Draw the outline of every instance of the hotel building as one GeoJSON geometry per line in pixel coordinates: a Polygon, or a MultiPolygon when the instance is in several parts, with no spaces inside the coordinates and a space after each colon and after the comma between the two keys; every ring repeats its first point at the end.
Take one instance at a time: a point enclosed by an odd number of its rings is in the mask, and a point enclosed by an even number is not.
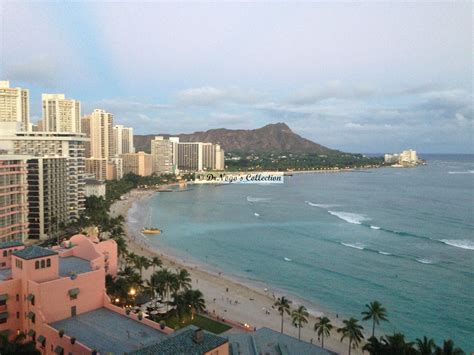
{"type": "Polygon", "coordinates": [[[58,247],[48,249],[35,246],[25,247],[19,242],[9,242],[0,244],[0,332],[6,333],[12,338],[21,332],[27,335],[28,340],[33,341],[41,354],[50,355],[81,354],[184,354],[229,355],[229,340],[191,326],[185,327],[175,332],[146,318],[140,319],[133,313],[127,315],[123,309],[112,305],[106,293],[105,280],[106,274],[114,277],[117,273],[117,246],[115,241],[109,240],[101,242],[95,237],[87,237],[83,235],[75,235],[58,247]]]}
{"type": "Polygon", "coordinates": [[[122,125],[117,125],[113,127],[114,142],[115,144],[114,150],[114,154],[118,155],[130,153],[135,153],[133,133],[133,128],[129,127],[125,127],[122,125]]]}
{"type": "Polygon", "coordinates": [[[152,155],[142,151],[137,153],[132,153],[122,154],[123,170],[123,174],[132,173],[136,175],[144,176],[148,176],[152,174],[153,162],[152,155]]]}
{"type": "Polygon", "coordinates": [[[29,116],[29,90],[20,88],[10,88],[10,84],[9,81],[0,81],[0,122],[16,122],[20,124],[20,130],[25,131],[29,130],[30,121],[29,116]]]}
{"type": "Polygon", "coordinates": [[[179,139],[178,137],[172,137],[166,138],[162,136],[156,136],[151,142],[151,154],[153,158],[153,172],[157,174],[175,174],[177,171],[177,162],[179,139]]]}
{"type": "Polygon", "coordinates": [[[12,133],[2,127],[2,132],[0,135],[0,149],[10,154],[35,156],[37,158],[47,158],[60,157],[65,158],[67,166],[67,180],[59,173],[52,173],[45,180],[49,187],[49,191],[64,183],[67,187],[67,208],[68,222],[78,218],[80,213],[84,208],[85,199],[84,194],[85,161],[84,152],[84,143],[88,140],[83,133],[36,132],[20,132],[12,133]]]}
{"type": "Polygon", "coordinates": [[[218,144],[197,142],[179,142],[177,152],[178,153],[177,160],[177,165],[179,170],[188,171],[219,170],[224,170],[224,151],[218,144]]]}
{"type": "Polygon", "coordinates": [[[81,133],[81,123],[80,119],[81,115],[81,109],[79,101],[72,99],[66,99],[64,94],[42,94],[42,107],[43,115],[42,122],[44,130],[50,132],[68,132],[81,133]]]}
{"type": "Polygon", "coordinates": [[[28,235],[28,213],[27,190],[27,157],[23,156],[4,155],[0,155],[0,243],[10,241],[23,241],[27,239],[28,235]]]}

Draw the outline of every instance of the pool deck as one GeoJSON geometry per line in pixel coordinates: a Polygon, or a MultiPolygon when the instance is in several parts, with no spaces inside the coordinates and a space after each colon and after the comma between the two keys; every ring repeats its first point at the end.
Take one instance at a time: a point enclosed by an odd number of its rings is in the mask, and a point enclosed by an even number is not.
{"type": "Polygon", "coordinates": [[[64,329],[66,335],[75,337],[77,341],[102,354],[121,354],[137,350],[155,343],[163,341],[167,337],[164,333],[149,327],[124,315],[119,314],[105,308],[102,308],[50,324],[55,330],[64,329]]]}

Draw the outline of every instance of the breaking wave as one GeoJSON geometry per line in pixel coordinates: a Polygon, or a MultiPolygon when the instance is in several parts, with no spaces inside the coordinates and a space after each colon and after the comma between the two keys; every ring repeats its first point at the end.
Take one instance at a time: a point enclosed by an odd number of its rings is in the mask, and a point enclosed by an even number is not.
{"type": "Polygon", "coordinates": [[[349,223],[361,225],[363,221],[366,221],[371,219],[366,217],[366,216],[354,213],[345,212],[329,211],[328,212],[328,213],[341,219],[349,223]]]}
{"type": "Polygon", "coordinates": [[[353,244],[349,243],[345,243],[341,242],[341,246],[342,245],[353,248],[361,250],[364,250],[365,249],[365,245],[364,245],[360,243],[355,243],[353,244]]]}
{"type": "Polygon", "coordinates": [[[433,264],[433,261],[429,259],[414,259],[418,262],[424,264],[433,264]]]}
{"type": "Polygon", "coordinates": [[[248,202],[265,202],[270,200],[270,198],[265,198],[257,197],[247,196],[246,198],[248,202]]]}
{"type": "Polygon", "coordinates": [[[474,170],[468,170],[466,171],[449,171],[448,174],[474,174],[474,170]]]}
{"type": "Polygon", "coordinates": [[[382,228],[377,226],[372,225],[371,224],[370,228],[375,230],[379,230],[382,228]]]}
{"type": "Polygon", "coordinates": [[[319,204],[313,203],[309,201],[305,201],[305,203],[309,205],[309,206],[322,208],[325,209],[333,207],[335,207],[338,205],[330,204],[319,204]]]}
{"type": "Polygon", "coordinates": [[[393,255],[390,253],[382,251],[378,251],[379,254],[384,255],[393,255]]]}
{"type": "Polygon", "coordinates": [[[453,247],[470,250],[474,250],[474,241],[468,240],[453,240],[441,239],[443,240],[439,240],[443,243],[449,245],[453,247]]]}

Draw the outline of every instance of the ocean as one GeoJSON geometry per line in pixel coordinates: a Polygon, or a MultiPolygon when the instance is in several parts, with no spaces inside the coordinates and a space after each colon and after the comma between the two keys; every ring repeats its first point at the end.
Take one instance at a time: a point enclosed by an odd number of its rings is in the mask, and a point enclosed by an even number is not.
{"type": "MultiPolygon", "coordinates": [[[[159,226],[164,232],[160,235],[146,237],[151,244],[171,250],[177,256],[202,263],[236,277],[288,294],[312,309],[318,307],[341,318],[353,316],[359,319],[366,303],[377,299],[388,309],[389,323],[381,323],[381,332],[402,331],[410,341],[427,334],[440,344],[443,339],[451,338],[466,351],[474,351],[474,155],[424,155],[428,165],[404,169],[386,168],[340,173],[297,174],[286,178],[284,184],[258,185],[192,186],[184,191],[156,193],[149,201],[138,202],[128,215],[138,228],[145,225],[159,226]]],[[[366,333],[370,334],[371,324],[364,322],[366,333]]]]}

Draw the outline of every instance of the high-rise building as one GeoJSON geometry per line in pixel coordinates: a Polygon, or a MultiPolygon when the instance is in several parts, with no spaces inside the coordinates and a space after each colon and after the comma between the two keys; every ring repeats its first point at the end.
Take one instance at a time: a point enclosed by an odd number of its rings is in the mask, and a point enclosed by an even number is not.
{"type": "Polygon", "coordinates": [[[17,132],[13,134],[10,131],[4,134],[3,130],[0,134],[0,151],[4,151],[10,154],[21,155],[30,155],[36,157],[46,158],[51,157],[61,157],[66,158],[67,164],[67,176],[57,176],[58,180],[67,178],[67,208],[68,222],[78,218],[80,213],[84,208],[85,199],[84,194],[85,160],[84,153],[84,144],[87,140],[84,134],[80,133],[37,132],[17,132]]]}
{"type": "Polygon", "coordinates": [[[9,81],[0,81],[0,122],[17,122],[21,124],[20,129],[24,131],[29,130],[30,121],[29,116],[29,90],[20,88],[10,88],[10,84],[9,81]]]}
{"type": "Polygon", "coordinates": [[[104,110],[96,109],[89,115],[85,116],[81,119],[82,131],[90,140],[88,144],[86,144],[86,158],[103,158],[107,159],[115,155],[114,147],[113,128],[113,115],[104,110]]]}
{"type": "Polygon", "coordinates": [[[81,115],[81,109],[79,101],[72,99],[66,99],[64,94],[42,94],[43,126],[44,130],[50,132],[68,132],[81,133],[81,123],[80,119],[81,115]]]}
{"type": "Polygon", "coordinates": [[[114,134],[115,154],[119,155],[129,153],[133,153],[135,152],[133,136],[133,128],[129,127],[125,127],[122,125],[116,125],[113,129],[114,134]]]}
{"type": "Polygon", "coordinates": [[[151,152],[153,159],[153,172],[157,174],[175,174],[177,170],[177,154],[179,139],[179,137],[172,137],[166,138],[162,136],[156,136],[151,142],[151,152]]]}
{"type": "Polygon", "coordinates": [[[11,241],[18,241],[22,242],[28,238],[28,213],[27,190],[27,157],[23,156],[7,155],[0,155],[0,243],[11,241]]]}
{"type": "Polygon", "coordinates": [[[81,118],[81,127],[82,131],[91,140],[85,144],[86,164],[86,172],[94,174],[95,178],[99,180],[105,180],[107,177],[107,164],[109,159],[115,156],[115,150],[113,130],[113,115],[104,110],[96,109],[90,114],[81,118]]]}
{"type": "Polygon", "coordinates": [[[179,170],[188,171],[217,170],[224,170],[224,151],[219,145],[211,143],[193,142],[178,142],[177,159],[177,165],[179,170]]]}
{"type": "Polygon", "coordinates": [[[122,178],[123,176],[123,159],[120,157],[113,157],[107,162],[107,166],[106,179],[109,180],[118,180],[122,178]]]}
{"type": "Polygon", "coordinates": [[[202,150],[203,143],[199,142],[180,142],[178,145],[178,169],[185,171],[203,171],[203,148],[202,150]]]}
{"type": "Polygon", "coordinates": [[[37,157],[28,159],[28,210],[29,232],[29,238],[42,240],[55,238],[60,230],[60,225],[69,222],[68,207],[68,162],[66,157],[37,157]]]}
{"type": "Polygon", "coordinates": [[[152,155],[141,151],[137,153],[132,153],[122,154],[123,168],[123,174],[132,173],[136,175],[144,176],[148,176],[152,174],[152,155]]]}

